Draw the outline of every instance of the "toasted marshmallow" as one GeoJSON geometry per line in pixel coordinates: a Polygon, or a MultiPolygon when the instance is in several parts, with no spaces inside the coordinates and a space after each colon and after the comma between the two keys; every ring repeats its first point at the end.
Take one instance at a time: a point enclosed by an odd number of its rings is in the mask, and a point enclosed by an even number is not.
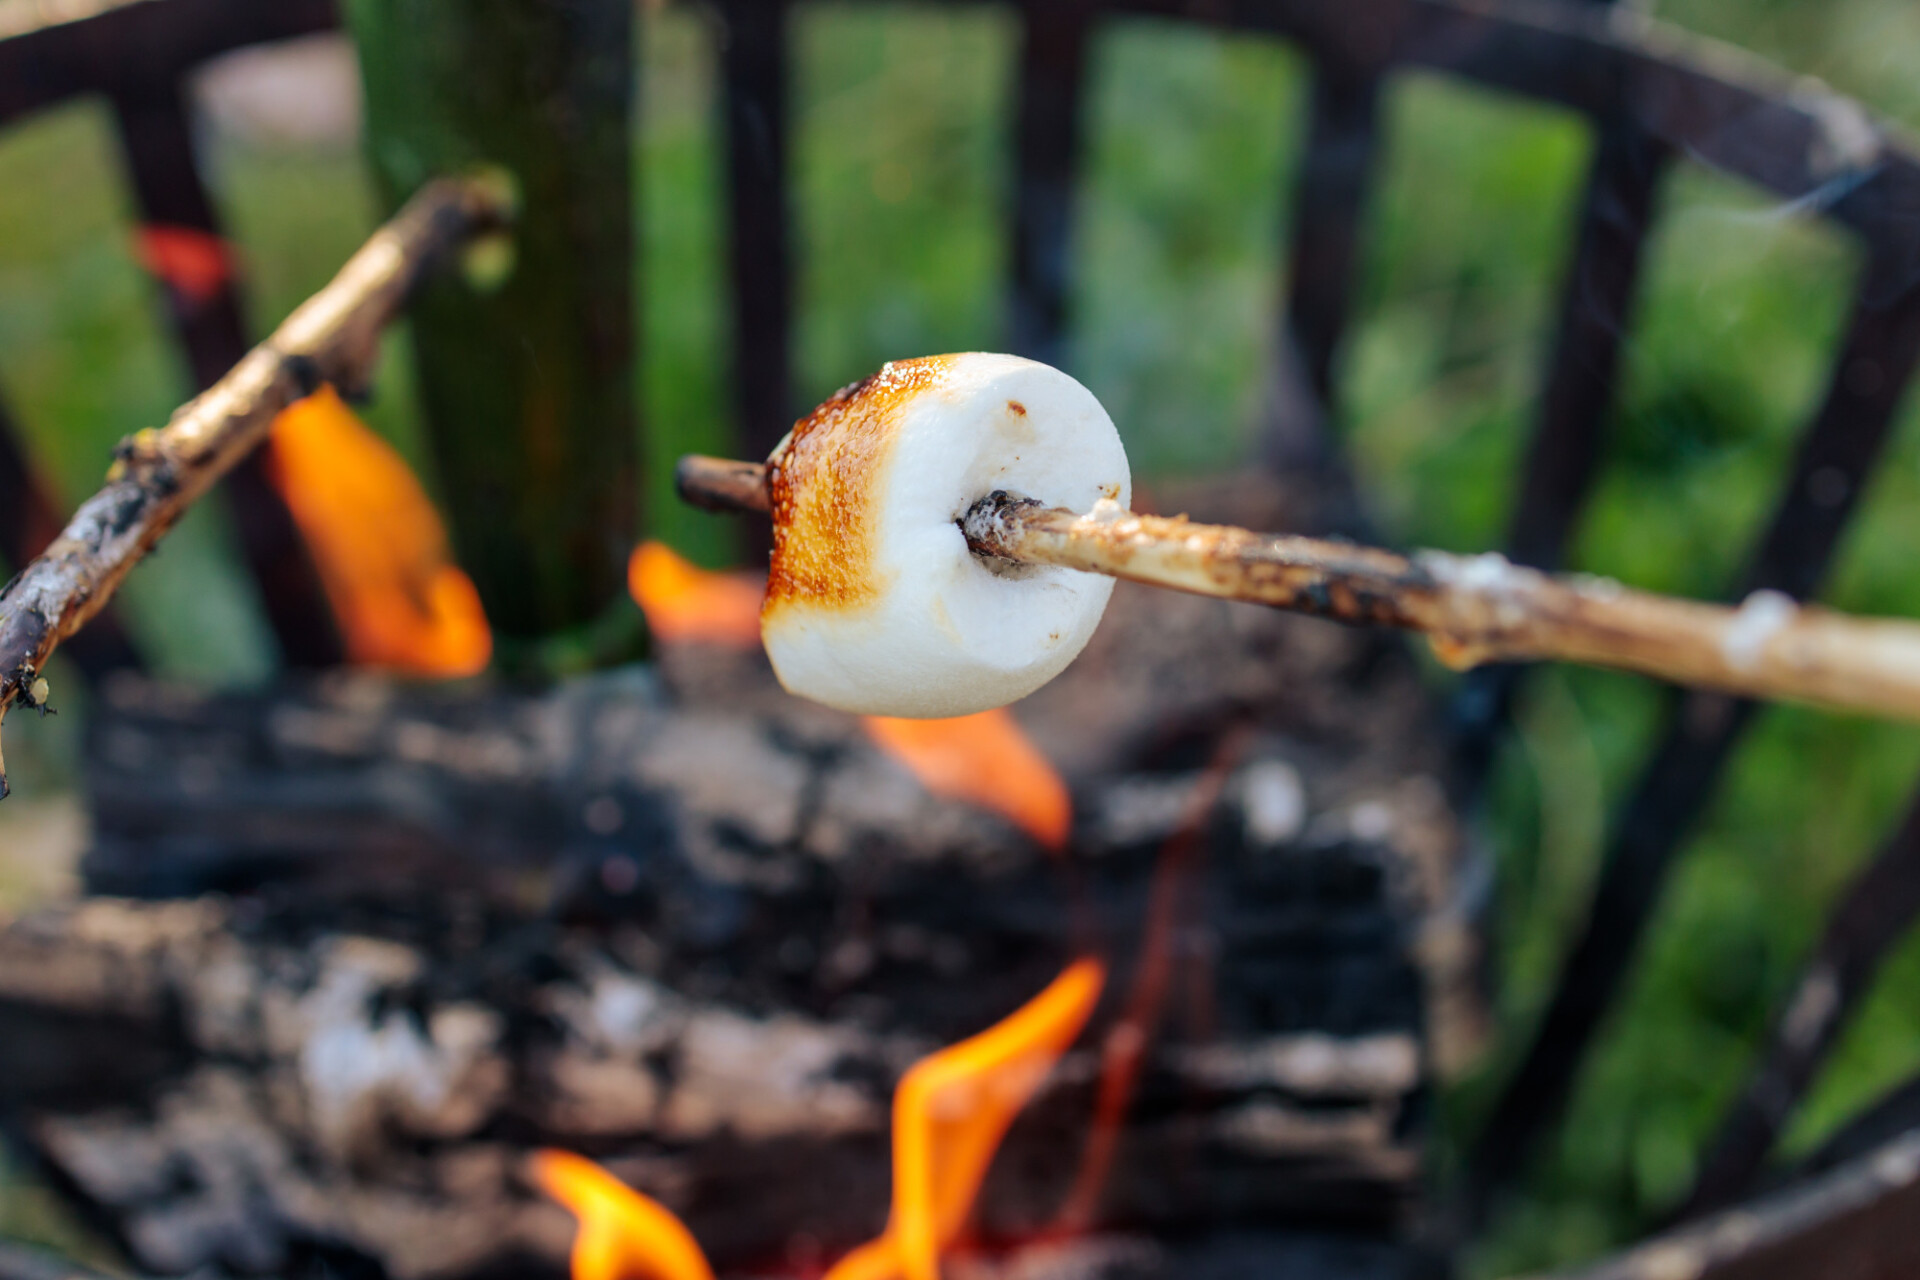
{"type": "Polygon", "coordinates": [[[1102,498],[1131,503],[1128,461],[1114,425],[1095,397],[1073,378],[1048,366],[1011,355],[969,353],[891,362],[867,380],[844,389],[798,423],[768,459],[775,541],[761,624],[763,642],[781,683],[791,692],[855,713],[927,718],[965,715],[1016,701],[1057,675],[1085,646],[1105,610],[1113,580],[1060,567],[990,562],[971,553],[957,522],[975,502],[997,490],[1084,512],[1102,498]]]}

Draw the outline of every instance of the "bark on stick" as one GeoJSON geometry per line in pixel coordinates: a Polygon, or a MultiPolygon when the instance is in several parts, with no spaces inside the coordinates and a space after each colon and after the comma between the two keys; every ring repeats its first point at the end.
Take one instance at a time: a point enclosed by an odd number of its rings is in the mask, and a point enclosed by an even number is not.
{"type": "MultiPolygon", "coordinates": [[[[442,180],[427,185],[359,250],[326,287],[300,307],[219,382],[175,412],[166,427],[145,429],[120,443],[105,486],[80,506],[57,539],[0,592],[0,724],[15,703],[39,704],[45,697],[35,686],[53,651],[104,607],[122,581],[197,498],[265,439],[278,412],[325,383],[358,387],[375,359],[378,335],[431,264],[476,231],[503,226],[509,208],[496,186],[480,180],[442,180]]],[[[0,799],[7,794],[4,758],[0,756],[0,799]]]]}
{"type": "MultiPolygon", "coordinates": [[[[1758,592],[1734,608],[1634,591],[1608,580],[1552,576],[1511,564],[1498,554],[1464,556],[1428,551],[1407,555],[1349,544],[1132,513],[1110,503],[1081,514],[997,491],[976,503],[958,523],[975,553],[1014,561],[1052,564],[1209,596],[1262,604],[1356,624],[1389,625],[1424,632],[1440,660],[1459,670],[1492,661],[1557,660],[1620,669],[1751,697],[1807,702],[1875,716],[1920,720],[1920,623],[1856,618],[1797,603],[1778,592],[1758,592]]],[[[764,467],[729,461],[688,457],[675,478],[684,498],[711,507],[766,511],[764,467]]]]}

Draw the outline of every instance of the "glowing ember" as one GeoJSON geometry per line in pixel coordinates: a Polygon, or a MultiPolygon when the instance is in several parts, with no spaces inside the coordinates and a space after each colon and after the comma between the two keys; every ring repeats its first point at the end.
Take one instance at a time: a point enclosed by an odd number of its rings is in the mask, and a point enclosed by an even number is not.
{"type": "Polygon", "coordinates": [[[474,584],[450,559],[445,528],[416,477],[399,454],[357,419],[329,386],[283,410],[274,425],[267,468],[306,541],[342,632],[349,661],[425,676],[450,677],[477,674],[491,656],[491,634],[474,584]]]}
{"type": "Polygon", "coordinates": [[[871,739],[911,770],[930,791],[999,812],[1054,852],[1065,848],[1072,822],[1071,798],[1063,781],[1005,708],[949,719],[925,720],[866,717],[862,721],[871,739]]]}
{"type": "Polygon", "coordinates": [[[1105,966],[1090,958],[1073,963],[1041,994],[991,1029],[918,1062],[899,1083],[894,1102],[894,1185],[892,1211],[884,1234],[850,1254],[828,1273],[827,1280],[939,1280],[939,1255],[958,1238],[991,1161],[1008,1127],[1085,1024],[1105,983],[1105,966]]]}
{"type": "Polygon", "coordinates": [[[1120,1131],[1149,1048],[1162,1023],[1169,993],[1176,927],[1185,906],[1185,887],[1202,852],[1206,823],[1222,798],[1228,777],[1243,753],[1248,737],[1242,728],[1222,738],[1207,769],[1189,797],[1179,825],[1160,850],[1149,892],[1149,908],[1141,954],[1125,1009],[1109,1029],[1103,1041],[1100,1080],[1092,1129],[1073,1185],[1052,1227],[1054,1234],[1070,1235],[1085,1230],[1092,1222],[1116,1153],[1120,1131]]]}
{"type": "Polygon", "coordinates": [[[135,241],[135,255],[144,268],[190,302],[203,305],[219,294],[233,276],[233,262],[230,248],[220,237],[199,229],[169,224],[149,224],[138,229],[135,241]]]}
{"type": "Polygon", "coordinates": [[[667,642],[703,642],[748,650],[760,644],[760,617],[765,585],[755,574],[710,572],[694,565],[660,542],[644,541],[631,556],[628,569],[629,591],[642,609],[653,634],[667,642]]]}
{"type": "Polygon", "coordinates": [[[534,1174],[542,1189],[573,1212],[579,1223],[571,1256],[571,1280],[712,1280],[713,1273],[701,1249],[685,1226],[666,1208],[629,1187],[589,1160],[566,1152],[547,1149],[534,1156],[534,1174]]]}

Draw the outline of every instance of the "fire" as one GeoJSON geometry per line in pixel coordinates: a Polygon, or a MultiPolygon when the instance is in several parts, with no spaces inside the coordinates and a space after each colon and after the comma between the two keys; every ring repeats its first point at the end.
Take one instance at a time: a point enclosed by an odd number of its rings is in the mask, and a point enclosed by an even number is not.
{"type": "Polygon", "coordinates": [[[744,573],[720,573],[700,569],[660,542],[646,541],[634,551],[629,561],[628,580],[631,594],[641,608],[654,635],[667,642],[703,642],[737,648],[752,648],[760,643],[760,613],[765,585],[757,576],[744,573]]]}
{"type": "Polygon", "coordinates": [[[201,305],[213,299],[228,284],[234,273],[232,251],[225,241],[214,234],[195,228],[169,224],[147,224],[137,231],[135,241],[135,255],[143,267],[191,303],[201,305]]]}
{"type": "Polygon", "coordinates": [[[328,386],[283,410],[274,425],[267,467],[304,537],[341,629],[350,661],[426,676],[450,677],[476,674],[491,657],[491,634],[473,581],[450,561],[446,533],[434,506],[400,455],[363,424],[328,386]]]}
{"type": "Polygon", "coordinates": [[[1072,820],[1071,800],[1066,785],[1006,708],[951,719],[929,720],[864,717],[862,721],[871,739],[911,770],[930,791],[999,812],[1056,853],[1066,847],[1072,820]]]}
{"type": "MultiPolygon", "coordinates": [[[[1073,818],[1067,786],[1006,710],[1001,709],[941,721],[863,717],[867,733],[880,747],[906,766],[930,791],[1000,812],[1052,851],[1064,850],[1073,818]]],[[[655,635],[668,643],[699,642],[746,650],[761,643],[760,616],[765,587],[759,575],[702,570],[660,542],[646,541],[633,551],[628,568],[629,589],[655,635]]]]}
{"type": "Polygon", "coordinates": [[[534,1175],[542,1189],[574,1213],[579,1224],[571,1256],[571,1280],[712,1280],[713,1272],[695,1239],[675,1215],[653,1200],[632,1189],[589,1160],[566,1152],[548,1149],[534,1156],[534,1175]]]}
{"type": "Polygon", "coordinates": [[[1099,961],[1084,957],[1070,966],[1043,992],[993,1028],[918,1062],[901,1081],[894,1100],[894,1184],[892,1208],[887,1228],[878,1239],[852,1252],[828,1273],[827,1280],[939,1280],[939,1255],[959,1236],[989,1165],[1008,1127],[1038,1088],[1057,1059],[1078,1036],[1105,985],[1105,968],[1099,961]]]}
{"type": "MultiPolygon", "coordinates": [[[[893,1123],[893,1203],[886,1231],[877,1239],[851,1252],[829,1271],[825,1280],[939,1280],[939,1257],[959,1236],[993,1157],[1009,1126],[1083,1027],[1103,989],[1107,971],[1099,961],[1086,957],[1073,963],[1040,994],[991,1029],[919,1061],[904,1075],[895,1093],[893,1123]]],[[[572,1280],[712,1280],[712,1269],[691,1233],[670,1211],[582,1157],[550,1149],[535,1156],[534,1176],[544,1190],[574,1213],[579,1223],[571,1258],[572,1280]]]]}

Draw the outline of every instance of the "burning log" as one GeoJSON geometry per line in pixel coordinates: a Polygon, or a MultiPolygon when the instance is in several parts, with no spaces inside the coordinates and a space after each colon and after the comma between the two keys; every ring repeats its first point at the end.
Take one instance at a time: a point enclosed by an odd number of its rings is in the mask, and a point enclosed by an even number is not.
{"type": "MultiPolygon", "coordinates": [[[[468,236],[501,226],[510,210],[496,186],[479,180],[446,180],[427,185],[353,256],[329,285],[300,307],[219,382],[179,410],[164,428],[144,430],[122,442],[105,486],[78,509],[60,536],[0,592],[0,724],[15,703],[43,706],[47,697],[41,674],[51,654],[104,606],[125,577],[197,498],[264,440],[281,410],[325,385],[353,388],[362,384],[374,358],[378,335],[428,269],[468,236]]],[[[0,758],[0,798],[7,792],[4,760],[0,758]]]]}
{"type": "Polygon", "coordinates": [[[45,1251],[24,1246],[0,1242],[0,1280],[109,1280],[106,1273],[45,1251]]]}
{"type": "MultiPolygon", "coordinates": [[[[976,501],[958,522],[973,554],[1006,563],[1053,565],[1208,596],[1260,604],[1356,624],[1393,626],[1425,632],[1438,658],[1458,670],[1493,661],[1556,660],[1610,667],[1754,697],[1804,701],[1867,714],[1920,720],[1920,625],[1904,621],[1859,619],[1800,605],[1778,592],[1756,592],[1735,609],[1632,591],[1608,580],[1559,578],[1515,565],[1496,554],[1467,557],[1425,550],[1410,556],[1344,543],[1138,514],[1104,501],[1085,513],[1050,507],[1020,495],[995,490],[976,501]]],[[[767,467],[689,456],[681,461],[675,483],[685,499],[712,509],[770,512],[767,467]]]]}
{"type": "MultiPolygon", "coordinates": [[[[1287,1231],[1334,1232],[1391,1277],[1418,1181],[1427,1066],[1459,1032],[1450,993],[1471,966],[1455,877],[1462,842],[1436,782],[1437,740],[1424,731],[1417,673],[1385,636],[1120,583],[1105,627],[1074,666],[998,723],[1019,731],[1068,797],[1064,856],[975,791],[938,794],[862,720],[784,697],[758,648],[662,642],[660,671],[614,672],[545,692],[408,686],[353,672],[277,693],[198,694],[129,679],[109,684],[89,726],[90,890],[179,901],[100,901],[0,929],[0,1088],[42,1160],[131,1243],[142,1267],[290,1270],[318,1249],[405,1277],[558,1273],[571,1224],[525,1180],[525,1156],[547,1146],[579,1151],[681,1216],[723,1273],[813,1274],[884,1229],[888,1205],[890,1094],[910,1064],[1007,1016],[1079,954],[1100,953],[1114,976],[1084,1035],[1013,1127],[983,1186],[977,1221],[984,1254],[946,1267],[955,1278],[1183,1275],[1190,1248],[1239,1259],[1290,1258],[1310,1246],[1287,1231]],[[1101,1109],[1120,1115],[1095,1190],[1077,1191],[1101,1109]],[[1067,1199],[1083,1219],[1060,1235],[1067,1199]]],[[[1245,484],[1191,499],[1236,520],[1282,522],[1292,502],[1245,484]]]]}
{"type": "MultiPolygon", "coordinates": [[[[0,928],[0,1070],[32,1146],[118,1228],[142,1265],[173,1274],[208,1266],[253,1273],[287,1270],[327,1246],[378,1260],[393,1277],[475,1274],[519,1256],[555,1260],[565,1252],[567,1222],[526,1186],[526,1146],[587,1150],[674,1210],[726,1269],[796,1260],[796,1248],[838,1256],[878,1233],[885,1210],[890,1084],[937,1043],[912,1030],[885,1031],[688,995],[651,976],[646,935],[517,926],[464,953],[359,933],[287,934],[267,918],[213,902],[145,905],[98,901],[0,928]],[[52,1026],[85,1027],[143,1061],[141,1082],[24,1079],[23,1066],[52,1026]]],[[[1117,1169],[1106,1207],[1137,1223],[1192,1228],[1306,1218],[1319,1227],[1374,1223],[1404,1207],[1418,1158],[1393,1137],[1419,1074],[1412,1036],[1280,1036],[1161,1054],[1145,1084],[1151,1110],[1129,1135],[1130,1159],[1117,1169]]],[[[1070,1053],[1011,1133],[979,1212],[984,1239],[1008,1241],[1042,1234],[1098,1074],[1093,1056],[1070,1053]]],[[[955,1201],[936,1186],[926,1229],[950,1234],[955,1201]]],[[[966,1180],[984,1173],[989,1146],[942,1174],[966,1180]]]]}

